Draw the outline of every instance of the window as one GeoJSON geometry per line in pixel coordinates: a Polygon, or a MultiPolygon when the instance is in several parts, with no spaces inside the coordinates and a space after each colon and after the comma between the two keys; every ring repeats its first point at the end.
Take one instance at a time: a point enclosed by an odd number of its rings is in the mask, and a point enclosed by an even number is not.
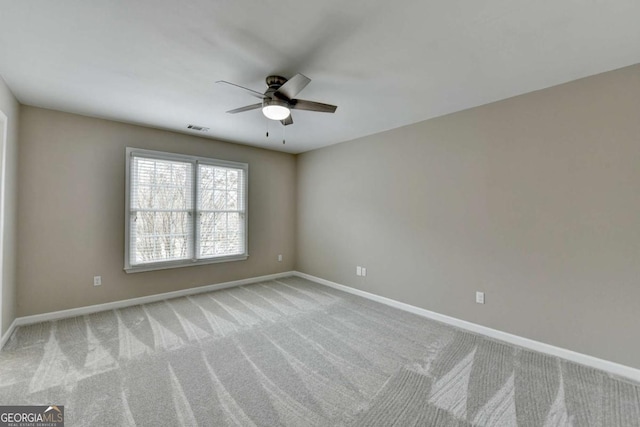
{"type": "Polygon", "coordinates": [[[129,272],[142,271],[216,262],[242,260],[247,258],[247,186],[248,164],[231,162],[206,158],[127,148],[127,181],[125,247],[125,270],[129,272]]]}

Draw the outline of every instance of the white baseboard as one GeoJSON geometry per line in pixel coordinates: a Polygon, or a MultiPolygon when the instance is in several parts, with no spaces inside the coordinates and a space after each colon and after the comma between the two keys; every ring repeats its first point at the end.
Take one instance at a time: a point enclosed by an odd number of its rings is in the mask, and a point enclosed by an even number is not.
{"type": "Polygon", "coordinates": [[[210,285],[209,285],[141,297],[94,305],[40,314],[16,318],[11,327],[7,332],[7,336],[2,338],[2,346],[10,334],[10,332],[14,327],[42,322],[74,317],[110,310],[154,302],[201,293],[266,281],[294,275],[293,271],[273,274],[210,285]]]}
{"type": "Polygon", "coordinates": [[[47,313],[16,318],[0,339],[0,349],[2,349],[18,326],[85,315],[89,314],[175,298],[276,279],[293,275],[352,294],[431,319],[531,350],[547,354],[607,372],[614,375],[640,382],[640,370],[613,362],[508,333],[438,313],[367,292],[304,273],[293,271],[280,273],[215,284],[107,303],[47,313]]]}
{"type": "Polygon", "coordinates": [[[9,339],[16,328],[17,326],[17,319],[14,319],[14,320],[11,324],[7,330],[0,338],[0,350],[1,350],[9,339]]]}
{"type": "Polygon", "coordinates": [[[299,277],[352,294],[359,296],[396,308],[447,324],[521,347],[565,359],[583,365],[604,371],[611,374],[640,382],[640,370],[613,362],[526,338],[452,317],[421,308],[340,284],[307,274],[295,271],[293,274],[299,277]]]}

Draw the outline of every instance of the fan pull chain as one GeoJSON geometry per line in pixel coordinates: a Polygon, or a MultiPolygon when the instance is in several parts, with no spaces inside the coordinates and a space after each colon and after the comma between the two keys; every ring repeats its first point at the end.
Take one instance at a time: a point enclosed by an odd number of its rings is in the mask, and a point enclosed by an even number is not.
{"type": "Polygon", "coordinates": [[[266,136],[268,139],[269,135],[269,120],[265,118],[266,126],[266,136]]]}
{"type": "Polygon", "coordinates": [[[286,126],[283,125],[283,138],[282,142],[284,146],[285,143],[285,138],[286,126]]]}

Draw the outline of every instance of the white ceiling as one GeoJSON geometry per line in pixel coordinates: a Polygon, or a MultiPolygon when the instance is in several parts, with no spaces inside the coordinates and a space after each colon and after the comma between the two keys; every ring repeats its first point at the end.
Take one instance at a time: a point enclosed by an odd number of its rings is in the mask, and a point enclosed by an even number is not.
{"type": "Polygon", "coordinates": [[[411,1],[201,0],[114,0],[97,2],[82,0],[0,0],[0,73],[21,103],[188,133],[185,126],[190,123],[210,127],[207,137],[296,153],[344,141],[640,62],[640,0],[415,0],[411,1]],[[339,105],[335,115],[294,110],[294,124],[286,128],[286,145],[282,145],[282,125],[270,123],[271,137],[265,138],[266,120],[258,109],[233,116],[224,111],[256,102],[254,97],[213,82],[225,79],[261,92],[265,90],[264,78],[271,73],[290,77],[299,71],[313,80],[297,97],[339,105]]]}

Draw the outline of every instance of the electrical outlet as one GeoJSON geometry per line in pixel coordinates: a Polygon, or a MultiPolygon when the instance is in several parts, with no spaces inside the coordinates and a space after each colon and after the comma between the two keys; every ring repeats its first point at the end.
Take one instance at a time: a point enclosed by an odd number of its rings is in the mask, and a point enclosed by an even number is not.
{"type": "Polygon", "coordinates": [[[93,286],[101,286],[102,284],[101,276],[94,276],[93,282],[93,286]]]}
{"type": "Polygon", "coordinates": [[[480,304],[484,304],[485,302],[485,296],[484,292],[476,292],[476,303],[480,304]]]}
{"type": "Polygon", "coordinates": [[[283,258],[282,254],[279,254],[277,260],[279,261],[277,262],[282,262],[283,258]]]}
{"type": "Polygon", "coordinates": [[[357,276],[361,276],[362,274],[362,268],[361,266],[357,266],[356,269],[356,274],[357,276]]]}
{"type": "Polygon", "coordinates": [[[366,268],[364,267],[362,267],[361,270],[361,274],[362,276],[366,276],[367,274],[366,268]]]}

